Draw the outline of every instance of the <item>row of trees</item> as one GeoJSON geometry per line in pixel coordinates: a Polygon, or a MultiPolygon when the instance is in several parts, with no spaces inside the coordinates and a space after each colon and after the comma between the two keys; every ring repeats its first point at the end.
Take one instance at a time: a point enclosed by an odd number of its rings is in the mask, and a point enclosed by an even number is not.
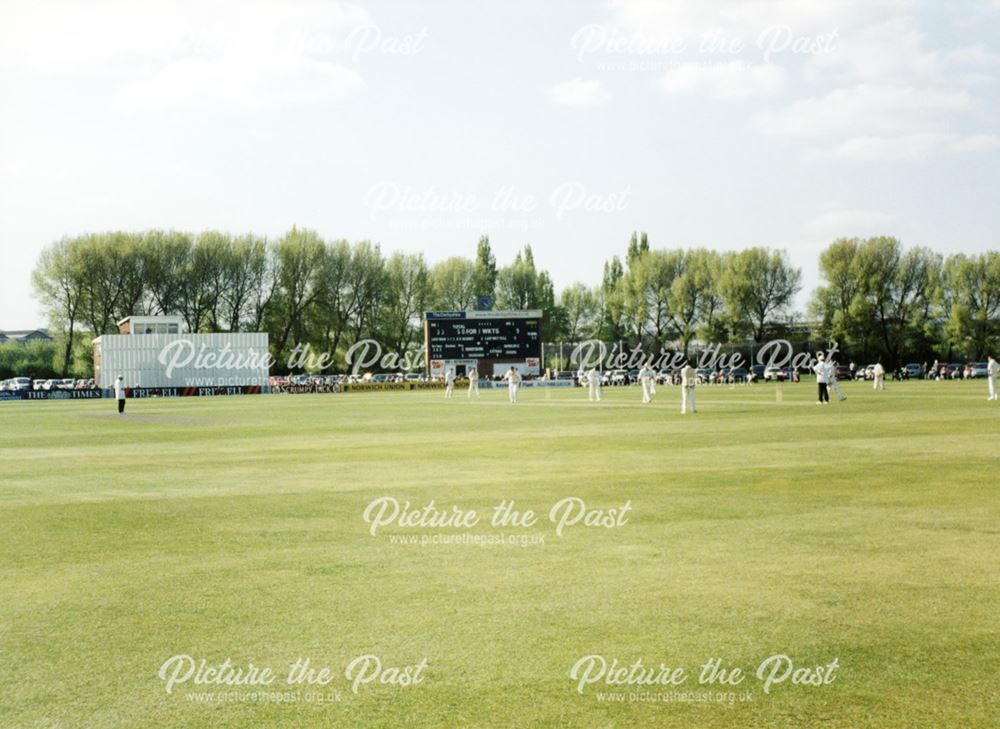
{"type": "Polygon", "coordinates": [[[457,256],[430,266],[421,254],[385,254],[371,242],[324,241],[313,231],[294,228],[276,242],[252,235],[236,237],[212,231],[194,235],[177,231],[118,232],[63,239],[44,250],[33,274],[34,289],[46,308],[53,329],[64,334],[59,370],[71,373],[81,339],[117,330],[116,322],[129,315],[173,314],[182,316],[189,331],[268,331],[275,357],[280,362],[295,344],[307,344],[321,351],[339,352],[361,339],[374,338],[388,351],[404,351],[421,340],[420,319],[423,312],[432,309],[459,310],[473,309],[480,297],[491,297],[498,308],[538,308],[544,310],[548,336],[557,336],[558,317],[554,286],[548,273],[537,271],[530,246],[519,252],[510,266],[498,268],[487,236],[480,239],[475,261],[457,256]]]}
{"type": "Polygon", "coordinates": [[[605,264],[602,285],[592,289],[578,283],[565,289],[559,298],[560,333],[569,341],[596,338],[608,341],[624,341],[657,355],[661,348],[675,346],[687,355],[693,341],[714,342],[761,340],[772,334],[785,331],[793,320],[789,309],[800,287],[801,273],[789,263],[784,253],[757,247],[729,254],[706,249],[652,250],[645,234],[632,236],[624,262],[615,256],[605,264]]]}
{"type": "Polygon", "coordinates": [[[992,251],[977,255],[958,254],[946,257],[925,248],[904,249],[895,238],[878,237],[867,239],[841,239],[830,245],[820,256],[820,270],[825,282],[816,292],[810,305],[811,314],[819,320],[815,329],[822,335],[839,343],[840,348],[868,360],[880,357],[893,364],[899,364],[904,359],[939,358],[945,361],[968,358],[981,360],[989,353],[995,353],[1000,335],[1000,252],[992,251]]]}
{"type": "Polygon", "coordinates": [[[314,231],[294,228],[277,240],[208,231],[197,235],[177,231],[117,232],[63,239],[45,249],[33,274],[34,285],[55,330],[63,333],[57,370],[70,373],[92,335],[116,331],[115,321],[132,314],[176,314],[183,317],[189,331],[267,331],[278,362],[297,344],[307,343],[319,351],[340,352],[361,339],[374,339],[388,351],[403,351],[420,343],[422,311],[472,309],[485,296],[499,309],[542,309],[545,341],[571,343],[593,338],[636,345],[655,355],[662,347],[688,352],[695,342],[760,342],[774,336],[812,335],[838,342],[841,351],[863,360],[961,356],[979,358],[996,343],[1000,316],[1000,254],[943,257],[925,249],[904,250],[894,238],[838,240],[823,252],[819,262],[824,281],[809,304],[809,327],[790,311],[802,277],[783,252],[758,247],[728,254],[706,249],[652,249],[645,234],[633,234],[624,256],[607,260],[600,285],[572,284],[557,295],[549,272],[538,270],[529,245],[508,265],[498,267],[488,237],[480,238],[474,258],[455,257],[430,265],[421,254],[385,254],[372,242],[323,241],[314,231]]]}

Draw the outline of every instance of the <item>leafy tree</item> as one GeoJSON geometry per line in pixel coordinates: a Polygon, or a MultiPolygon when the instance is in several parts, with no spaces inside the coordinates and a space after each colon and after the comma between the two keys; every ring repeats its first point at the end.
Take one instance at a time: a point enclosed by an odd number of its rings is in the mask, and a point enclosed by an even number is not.
{"type": "Polygon", "coordinates": [[[185,283],[182,272],[189,263],[194,238],[188,233],[169,231],[152,230],[147,232],[143,239],[143,245],[147,252],[146,275],[145,275],[148,303],[146,309],[153,314],[178,313],[185,283]]]}
{"type": "Polygon", "coordinates": [[[430,281],[430,270],[421,254],[407,255],[396,253],[388,261],[386,267],[388,286],[388,294],[381,317],[381,325],[383,332],[383,340],[390,351],[400,353],[404,352],[416,341],[422,314],[427,310],[433,293],[430,281]]]}
{"type": "Polygon", "coordinates": [[[607,341],[614,341],[623,339],[626,333],[625,312],[623,297],[620,290],[620,283],[624,275],[624,268],[619,258],[616,256],[605,263],[600,292],[600,303],[601,316],[598,337],[607,341]]]}
{"type": "Polygon", "coordinates": [[[687,357],[691,341],[696,337],[703,315],[706,311],[711,315],[715,308],[715,302],[711,300],[715,293],[716,281],[714,273],[717,254],[701,249],[696,249],[680,253],[680,259],[676,276],[671,283],[667,305],[671,322],[672,328],[680,342],[683,353],[687,357]]]}
{"type": "Polygon", "coordinates": [[[482,236],[478,242],[473,285],[473,293],[475,297],[494,297],[498,273],[495,256],[492,252],[488,236],[482,236]]]}
{"type": "Polygon", "coordinates": [[[990,251],[976,256],[957,255],[949,257],[944,264],[943,288],[951,293],[946,331],[949,342],[973,359],[980,360],[989,354],[997,355],[997,349],[1000,342],[1000,252],[990,251]]]}
{"type": "Polygon", "coordinates": [[[364,338],[364,334],[374,332],[378,323],[376,320],[386,298],[388,277],[384,260],[379,246],[363,240],[354,247],[347,273],[348,304],[347,309],[348,330],[352,343],[364,338]]]}
{"type": "Polygon", "coordinates": [[[763,341],[774,317],[789,306],[800,287],[801,272],[791,266],[783,252],[768,250],[764,248],[752,248],[730,255],[720,281],[720,291],[736,336],[751,336],[757,341],[763,341]]]}
{"type": "Polygon", "coordinates": [[[453,257],[439,263],[434,266],[431,271],[431,279],[435,305],[437,310],[464,311],[472,309],[475,301],[475,264],[470,260],[459,257],[453,257]]]}
{"type": "Polygon", "coordinates": [[[646,250],[630,264],[629,269],[620,281],[619,288],[629,334],[637,344],[643,344],[647,351],[657,352],[662,345],[673,333],[673,317],[670,310],[671,289],[683,269],[684,252],[679,250],[665,251],[658,250],[652,251],[646,250]]]}
{"type": "Polygon", "coordinates": [[[626,260],[629,267],[631,267],[641,259],[644,254],[650,251],[647,234],[644,231],[640,236],[633,230],[627,250],[626,260]]]}
{"type": "Polygon", "coordinates": [[[44,249],[33,273],[32,278],[35,291],[46,310],[50,321],[62,331],[66,331],[61,375],[65,377],[73,362],[73,346],[81,304],[83,271],[82,262],[73,241],[65,238],[44,249]]]}
{"type": "Polygon", "coordinates": [[[538,274],[536,270],[532,251],[530,246],[525,246],[523,252],[518,252],[512,264],[503,268],[498,272],[496,286],[497,306],[502,309],[509,309],[513,310],[535,308],[538,298],[538,274]]]}
{"type": "Polygon", "coordinates": [[[273,310],[276,337],[271,340],[276,359],[280,359],[294,333],[297,342],[304,342],[306,318],[310,308],[324,292],[322,275],[326,261],[326,246],[314,231],[294,227],[277,243],[276,304],[273,310]]]}
{"type": "Polygon", "coordinates": [[[599,324],[600,313],[599,296],[596,291],[580,283],[576,283],[563,290],[559,300],[564,317],[563,341],[574,343],[592,338],[596,335],[599,324]]]}

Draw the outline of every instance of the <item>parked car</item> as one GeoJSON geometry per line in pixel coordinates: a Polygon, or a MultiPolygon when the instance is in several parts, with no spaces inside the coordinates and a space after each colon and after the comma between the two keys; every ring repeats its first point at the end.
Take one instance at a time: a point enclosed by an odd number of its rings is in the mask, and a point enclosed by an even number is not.
{"type": "Polygon", "coordinates": [[[656,381],[660,384],[673,384],[679,381],[679,371],[675,370],[663,369],[657,374],[656,381]]]}
{"type": "Polygon", "coordinates": [[[8,389],[12,391],[25,391],[33,389],[33,384],[31,379],[26,377],[14,377],[7,381],[8,383],[8,389]]]}
{"type": "Polygon", "coordinates": [[[835,377],[839,380],[846,380],[851,379],[852,374],[850,368],[845,365],[838,365],[835,369],[835,377]]]}
{"type": "Polygon", "coordinates": [[[905,366],[904,371],[907,378],[914,379],[918,379],[923,378],[925,374],[923,365],[916,363],[910,363],[905,366]]]}
{"type": "Polygon", "coordinates": [[[969,376],[971,378],[983,378],[987,376],[988,364],[985,362],[979,362],[977,363],[973,363],[971,369],[969,376]]]}
{"type": "Polygon", "coordinates": [[[765,374],[766,366],[761,364],[756,364],[751,367],[750,371],[753,375],[755,380],[763,379],[765,374]]]}
{"type": "Polygon", "coordinates": [[[747,378],[748,370],[742,367],[737,367],[730,370],[727,375],[727,381],[730,383],[746,382],[747,378]]]}
{"type": "Polygon", "coordinates": [[[616,386],[629,384],[629,373],[624,370],[616,370],[611,372],[610,377],[610,384],[616,386]]]}
{"type": "Polygon", "coordinates": [[[788,374],[786,370],[776,366],[768,366],[764,372],[764,381],[783,381],[788,378],[788,374]]]}
{"type": "Polygon", "coordinates": [[[700,368],[696,370],[696,381],[700,384],[705,384],[714,380],[714,371],[708,368],[700,368]]]}

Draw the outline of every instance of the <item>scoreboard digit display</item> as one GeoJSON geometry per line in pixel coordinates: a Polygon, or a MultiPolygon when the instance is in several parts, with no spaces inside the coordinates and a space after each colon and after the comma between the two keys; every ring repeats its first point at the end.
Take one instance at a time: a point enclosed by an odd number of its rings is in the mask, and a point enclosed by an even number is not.
{"type": "Polygon", "coordinates": [[[431,312],[426,314],[426,335],[429,360],[497,360],[539,358],[541,354],[541,312],[431,312]]]}

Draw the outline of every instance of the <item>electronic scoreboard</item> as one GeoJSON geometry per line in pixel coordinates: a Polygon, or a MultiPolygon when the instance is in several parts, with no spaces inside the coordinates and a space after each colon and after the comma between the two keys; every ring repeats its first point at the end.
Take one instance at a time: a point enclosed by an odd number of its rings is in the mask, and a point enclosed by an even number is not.
{"type": "Polygon", "coordinates": [[[488,361],[523,360],[541,357],[542,348],[541,329],[541,311],[471,311],[467,312],[429,312],[425,314],[425,333],[428,359],[432,361],[453,361],[484,360],[488,361]]]}

